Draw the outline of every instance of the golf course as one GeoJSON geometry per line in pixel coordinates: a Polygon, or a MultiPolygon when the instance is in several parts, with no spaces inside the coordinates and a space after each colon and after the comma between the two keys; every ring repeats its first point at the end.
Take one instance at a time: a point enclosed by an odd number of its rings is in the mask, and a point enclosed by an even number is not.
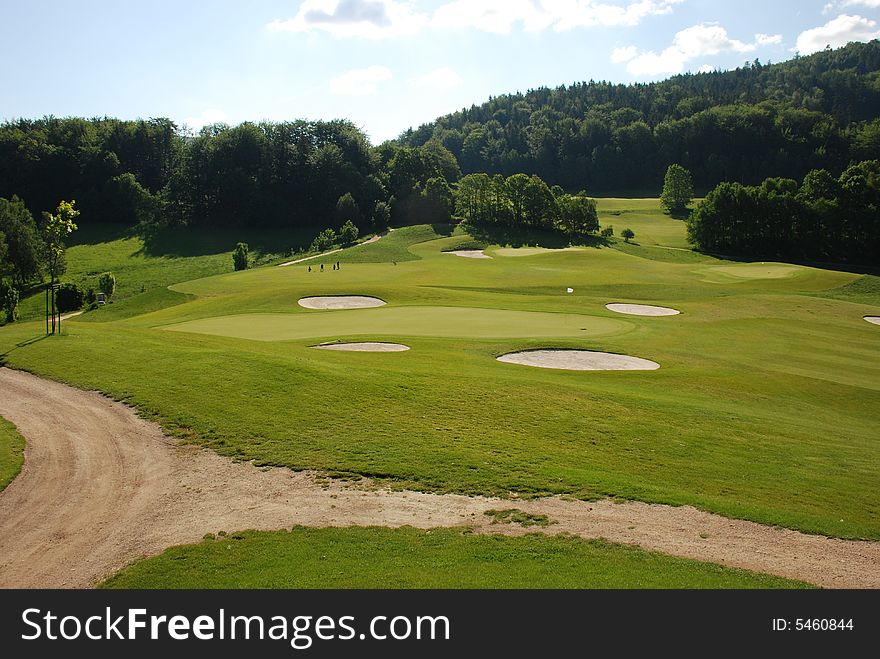
{"type": "MultiPolygon", "coordinates": [[[[255,510],[274,495],[297,505],[248,518],[246,505],[226,518],[205,512],[223,499],[223,478],[217,476],[216,500],[162,533],[168,522],[156,511],[110,563],[82,573],[80,584],[127,587],[704,587],[880,586],[880,443],[880,327],[864,319],[880,315],[880,277],[807,265],[726,260],[689,250],[684,222],[663,214],[658,199],[598,199],[599,221],[635,231],[632,242],[614,238],[562,249],[536,230],[498,237],[453,224],[400,226],[377,240],[283,267],[270,249],[258,267],[233,273],[229,251],[165,257],[145,255],[136,237],[100,233],[68,250],[69,276],[90,272],[95,258],[113,262],[122,290],[113,303],[64,321],[62,333],[46,337],[38,298],[23,301],[23,320],[0,328],[1,365],[62,384],[44,394],[36,383],[21,383],[21,401],[0,401],[0,414],[19,428],[0,423],[0,485],[17,473],[18,432],[31,441],[15,411],[64,400],[68,386],[123,403],[127,423],[150,423],[160,440],[237,471],[232,479],[255,510]],[[865,558],[859,579],[836,582],[819,563],[785,564],[802,542],[817,560],[834,560],[838,550],[865,558]],[[668,546],[637,530],[638,525],[685,513],[691,517],[668,546]],[[636,516],[613,531],[585,523],[594,507],[636,516]],[[398,497],[429,497],[413,514],[390,514],[398,497]],[[299,483],[287,496],[259,485],[269,476],[299,483]],[[491,523],[488,508],[521,511],[520,521],[491,523]],[[740,537],[721,540],[723,525],[742,525],[740,537]],[[764,539],[740,552],[735,544],[747,535],[764,539]],[[479,252],[490,258],[458,258],[455,250],[479,252]],[[300,304],[306,298],[332,299],[327,305],[300,304]],[[363,511],[374,496],[377,508],[363,511]]],[[[191,492],[211,491],[210,467],[204,466],[191,492]]],[[[16,497],[14,480],[0,497],[16,497]]]]}

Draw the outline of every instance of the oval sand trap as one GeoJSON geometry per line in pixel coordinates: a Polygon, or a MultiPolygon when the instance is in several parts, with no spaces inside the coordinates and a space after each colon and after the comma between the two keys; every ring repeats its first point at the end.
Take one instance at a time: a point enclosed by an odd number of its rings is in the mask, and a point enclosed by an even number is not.
{"type": "Polygon", "coordinates": [[[579,371],[656,370],[661,366],[653,361],[630,356],[608,353],[579,350],[530,350],[502,355],[496,359],[502,362],[542,368],[579,371]]]}
{"type": "Polygon", "coordinates": [[[302,307],[309,309],[326,310],[359,309],[372,308],[383,306],[387,303],[377,298],[366,296],[323,296],[321,297],[306,297],[299,300],[298,304],[302,307]]]}
{"type": "Polygon", "coordinates": [[[444,253],[453,255],[464,258],[477,259],[492,259],[492,257],[487,255],[481,250],[455,250],[451,251],[445,252],[444,253]]]}
{"type": "Polygon", "coordinates": [[[865,315],[864,320],[868,322],[876,325],[880,325],[880,316],[866,316],[865,315]]]}
{"type": "Polygon", "coordinates": [[[410,347],[402,344],[375,342],[360,342],[358,343],[339,343],[323,344],[311,347],[319,349],[338,351],[361,352],[380,352],[384,353],[391,352],[402,352],[410,350],[410,347]]]}
{"type": "Polygon", "coordinates": [[[631,315],[657,317],[679,315],[681,312],[675,309],[657,306],[636,304],[613,303],[605,305],[607,309],[618,313],[631,315]]]}

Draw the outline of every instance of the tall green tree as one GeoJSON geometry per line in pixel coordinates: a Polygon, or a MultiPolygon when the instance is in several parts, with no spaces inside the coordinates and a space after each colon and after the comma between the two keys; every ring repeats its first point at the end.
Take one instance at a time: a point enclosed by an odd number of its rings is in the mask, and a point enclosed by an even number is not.
{"type": "Polygon", "coordinates": [[[560,229],[572,240],[596,232],[599,228],[598,216],[596,202],[586,197],[567,195],[562,194],[558,200],[560,229]]]}
{"type": "Polygon", "coordinates": [[[690,172],[678,164],[672,164],[666,170],[661,198],[662,205],[671,213],[684,213],[691,202],[694,194],[692,178],[690,172]]]}
{"type": "Polygon", "coordinates": [[[23,287],[38,276],[42,267],[43,247],[38,228],[30,212],[22,200],[15,196],[10,200],[0,198],[0,234],[2,234],[0,251],[5,252],[5,258],[0,259],[0,277],[8,277],[16,288],[23,287]]]}

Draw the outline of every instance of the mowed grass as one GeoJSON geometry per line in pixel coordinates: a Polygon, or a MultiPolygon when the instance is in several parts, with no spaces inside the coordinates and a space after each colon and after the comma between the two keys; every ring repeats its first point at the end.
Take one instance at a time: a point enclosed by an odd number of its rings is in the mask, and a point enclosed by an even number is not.
{"type": "Polygon", "coordinates": [[[861,320],[876,309],[880,296],[862,287],[856,300],[824,297],[860,282],[859,275],[800,267],[784,278],[706,278],[705,267],[741,265],[722,261],[668,263],[602,247],[475,261],[441,253],[465,238],[458,232],[441,239],[432,227],[413,228],[406,247],[413,261],[358,263],[348,259],[387,240],[339,253],[342,270],[310,274],[304,266],[264,268],[181,283],[172,288],[189,302],[120,322],[66,322],[64,336],[34,342],[40,325],[23,324],[0,329],[0,354],[11,365],[107,393],[132,404],[172,432],[232,457],[269,464],[375,478],[392,486],[442,492],[526,496],[564,494],[582,498],[611,497],[694,506],[721,514],[841,537],[880,539],[880,444],[880,329],[861,320]],[[311,350],[314,338],[266,341],[166,331],[164,326],[250,314],[284,315],[284,323],[327,323],[325,338],[376,340],[365,328],[370,312],[317,312],[297,308],[296,301],[305,295],[371,294],[389,302],[381,311],[405,314],[382,328],[382,340],[406,343],[413,350],[397,354],[358,354],[311,350]],[[531,337],[513,321],[507,337],[482,335],[468,323],[457,323],[454,336],[437,336],[437,318],[415,321],[425,308],[550,314],[560,318],[621,323],[626,330],[597,335],[531,337]],[[570,373],[497,363],[494,357],[514,350],[545,347],[580,348],[630,354],[660,363],[654,372],[570,373]],[[673,318],[622,317],[603,308],[607,302],[634,302],[674,307],[684,313],[673,318]],[[429,334],[415,334],[408,322],[421,324],[429,334]],[[332,319],[350,317],[344,328],[332,319]]]}
{"type": "Polygon", "coordinates": [[[344,310],[303,314],[246,314],[206,318],[168,326],[164,328],[173,331],[206,334],[264,341],[283,341],[306,338],[364,335],[380,336],[387,335],[454,337],[460,336],[504,338],[599,336],[627,331],[632,326],[623,321],[586,315],[452,307],[406,306],[360,310],[344,310]]]}
{"type": "Polygon", "coordinates": [[[24,458],[25,440],[18,432],[15,426],[0,416],[0,492],[19,474],[24,458]]]}
{"type": "Polygon", "coordinates": [[[171,548],[159,556],[140,561],[100,584],[104,588],[274,588],[297,589],[344,588],[387,589],[447,588],[488,589],[541,588],[554,589],[615,588],[804,588],[808,585],[798,582],[597,541],[586,541],[576,537],[529,535],[521,537],[488,536],[448,529],[421,530],[405,527],[398,529],[353,527],[320,529],[296,527],[291,531],[265,532],[249,531],[207,539],[199,544],[171,548]]]}
{"type": "MultiPolygon", "coordinates": [[[[251,241],[253,262],[266,262],[277,258],[277,253],[289,251],[288,245],[297,246],[307,239],[301,232],[258,230],[227,230],[191,228],[165,231],[154,246],[147,247],[141,238],[133,234],[131,228],[121,225],[85,225],[72,234],[67,252],[67,270],[61,281],[76,283],[84,289],[93,288],[98,291],[97,281],[100,273],[112,271],[117,278],[117,289],[112,303],[85,315],[83,321],[106,321],[130,317],[186,301],[188,296],[169,291],[167,287],[171,284],[232,271],[232,251],[238,241],[251,241]]],[[[24,299],[20,305],[21,317],[26,320],[45,317],[45,294],[41,291],[24,299]]]]}

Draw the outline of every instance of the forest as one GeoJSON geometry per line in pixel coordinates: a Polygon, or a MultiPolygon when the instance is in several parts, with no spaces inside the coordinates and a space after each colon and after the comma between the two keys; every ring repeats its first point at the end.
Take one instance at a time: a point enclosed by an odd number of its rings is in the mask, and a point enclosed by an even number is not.
{"type": "Polygon", "coordinates": [[[880,253],[880,162],[874,160],[851,165],[837,179],[824,169],[812,171],[801,181],[776,177],[767,179],[758,186],[747,186],[734,182],[721,183],[706,196],[687,221],[689,238],[702,251],[753,258],[785,259],[876,264],[880,253]]]}
{"type": "Polygon", "coordinates": [[[458,158],[463,173],[535,174],[568,190],[587,189],[595,194],[645,192],[659,188],[666,166],[677,162],[692,172],[698,190],[705,191],[725,180],[757,185],[767,177],[803,178],[811,169],[824,168],[838,175],[852,162],[880,158],[880,41],[874,40],[773,65],[755,61],[731,71],[679,75],[659,83],[626,85],[594,81],[501,96],[401,134],[400,142],[414,147],[436,139],[458,158]]]}

